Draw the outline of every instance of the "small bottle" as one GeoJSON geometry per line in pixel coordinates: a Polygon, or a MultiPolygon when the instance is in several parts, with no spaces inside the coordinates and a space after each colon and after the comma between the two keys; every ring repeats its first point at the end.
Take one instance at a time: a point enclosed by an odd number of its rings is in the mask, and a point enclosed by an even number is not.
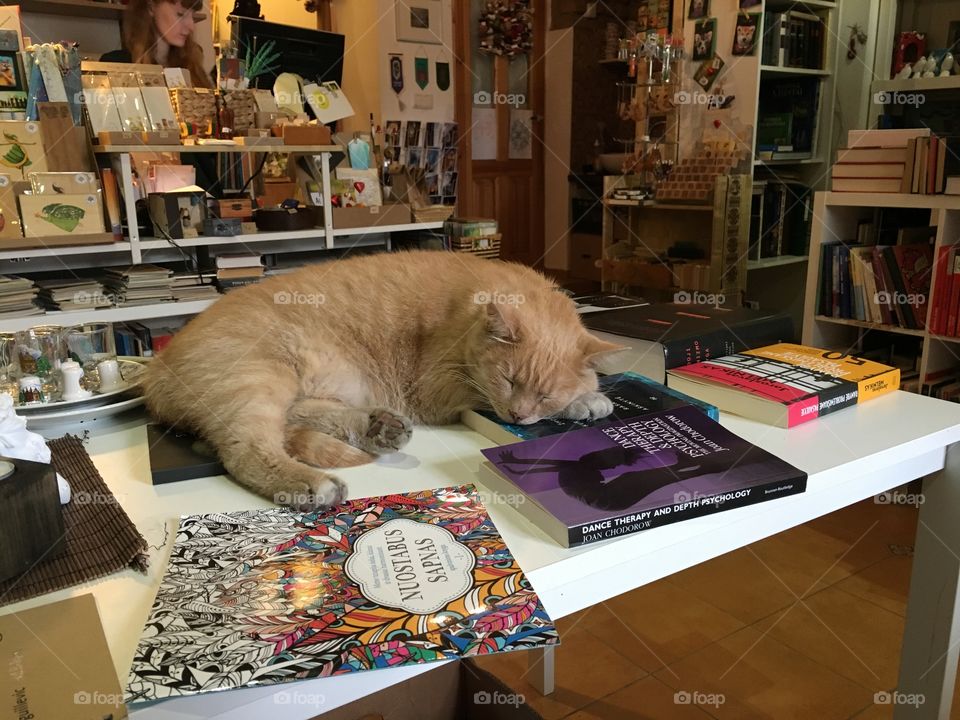
{"type": "Polygon", "coordinates": [[[217,139],[229,140],[234,138],[234,113],[227,105],[219,93],[217,95],[217,111],[216,126],[217,130],[216,135],[217,139]]]}

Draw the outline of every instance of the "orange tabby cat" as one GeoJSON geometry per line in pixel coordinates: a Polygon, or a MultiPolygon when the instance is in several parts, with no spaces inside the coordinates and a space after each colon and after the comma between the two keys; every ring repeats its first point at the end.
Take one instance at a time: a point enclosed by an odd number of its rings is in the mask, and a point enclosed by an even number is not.
{"type": "Polygon", "coordinates": [[[147,406],[162,422],[196,431],[216,447],[225,467],[238,482],[278,502],[304,509],[333,505],[344,499],[344,483],[322,469],[369,463],[373,456],[397,451],[409,440],[413,423],[436,424],[455,422],[462,410],[489,406],[504,420],[528,424],[552,414],[581,419],[603,417],[612,412],[612,403],[599,392],[594,363],[620,347],[594,338],[585,331],[571,301],[552,282],[528,267],[446,252],[381,253],[311,266],[231,292],[187,325],[149,366],[144,383],[147,406]]]}

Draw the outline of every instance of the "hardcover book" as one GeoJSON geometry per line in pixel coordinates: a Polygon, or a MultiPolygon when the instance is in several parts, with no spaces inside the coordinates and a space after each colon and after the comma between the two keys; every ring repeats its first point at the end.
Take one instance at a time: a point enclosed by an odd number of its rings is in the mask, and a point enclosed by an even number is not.
{"type": "Polygon", "coordinates": [[[790,344],[778,344],[700,363],[670,371],[670,387],[716,405],[722,410],[780,427],[788,428],[899,389],[900,369],[841,353],[790,344]]]}
{"type": "Polygon", "coordinates": [[[132,664],[126,691],[130,703],[509,651],[557,644],[558,634],[534,590],[494,526],[472,485],[456,487],[348,501],[330,510],[307,514],[275,509],[182,517],[174,549],[132,664]]]}
{"type": "Polygon", "coordinates": [[[505,422],[492,411],[480,410],[464,412],[461,419],[464,424],[495,442],[505,444],[568,432],[587,427],[603,426],[636,417],[647,413],[690,405],[697,407],[709,417],[715,420],[720,416],[717,408],[671,389],[637,374],[629,372],[600,377],[600,390],[613,402],[614,410],[611,415],[595,420],[573,420],[558,418],[547,418],[530,425],[518,425],[505,422]]]}
{"type": "Polygon", "coordinates": [[[806,474],[730,432],[691,405],[647,414],[621,423],[578,430],[559,437],[546,437],[481,451],[490,462],[481,467],[485,484],[500,494],[523,493],[528,502],[516,503],[515,508],[562,546],[572,547],[611,539],[674,522],[802,492],[806,487],[806,474]]]}
{"type": "Polygon", "coordinates": [[[615,355],[605,362],[603,370],[610,373],[632,371],[646,376],[660,383],[666,382],[666,370],[712,358],[720,357],[746,349],[793,340],[793,322],[788,315],[740,308],[736,309],[672,303],[663,303],[582,315],[583,323],[592,334],[614,343],[629,345],[629,350],[615,355]]]}

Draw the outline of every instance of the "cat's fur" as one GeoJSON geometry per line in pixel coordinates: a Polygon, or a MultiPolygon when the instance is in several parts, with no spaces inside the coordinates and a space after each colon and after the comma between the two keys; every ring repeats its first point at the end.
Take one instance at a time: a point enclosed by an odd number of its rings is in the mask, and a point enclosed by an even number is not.
{"type": "Polygon", "coordinates": [[[375,254],[311,266],[231,292],[188,324],[150,364],[143,384],[148,407],[162,422],[196,431],[215,446],[227,470],[240,483],[278,502],[306,509],[338,503],[346,492],[342,482],[320,469],[358,465],[403,446],[409,440],[413,423],[436,424],[455,422],[462,410],[488,406],[504,419],[527,423],[555,413],[576,418],[605,417],[613,405],[599,392],[594,366],[602,355],[621,348],[588,335],[571,302],[552,282],[528,267],[445,252],[375,254]]]}

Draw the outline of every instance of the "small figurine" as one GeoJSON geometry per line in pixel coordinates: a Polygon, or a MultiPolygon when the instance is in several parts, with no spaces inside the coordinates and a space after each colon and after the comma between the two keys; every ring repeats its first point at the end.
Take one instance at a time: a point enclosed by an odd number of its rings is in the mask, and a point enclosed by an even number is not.
{"type": "Polygon", "coordinates": [[[954,56],[948,50],[941,63],[939,77],[946,77],[950,76],[955,65],[954,56]]]}

